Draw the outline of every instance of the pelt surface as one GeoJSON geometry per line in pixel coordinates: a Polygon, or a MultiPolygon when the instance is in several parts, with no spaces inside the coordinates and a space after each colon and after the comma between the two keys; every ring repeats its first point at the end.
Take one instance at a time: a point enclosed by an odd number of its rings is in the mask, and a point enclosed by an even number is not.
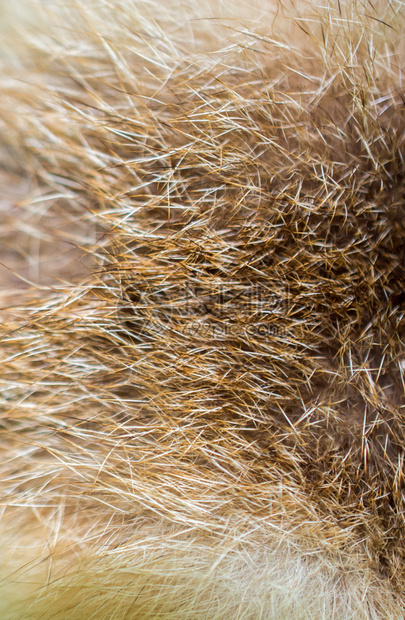
{"type": "Polygon", "coordinates": [[[0,0],[0,455],[0,620],[400,620],[405,614],[404,452],[405,448],[405,171],[404,4],[398,0],[326,2],[152,0],[24,1],[15,6],[0,0]]]}

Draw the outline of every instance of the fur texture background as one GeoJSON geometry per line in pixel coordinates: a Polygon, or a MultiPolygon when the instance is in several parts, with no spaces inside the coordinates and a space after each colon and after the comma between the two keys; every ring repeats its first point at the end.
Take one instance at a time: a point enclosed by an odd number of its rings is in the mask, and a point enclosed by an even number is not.
{"type": "Polygon", "coordinates": [[[405,8],[400,0],[316,3],[92,0],[1,4],[0,112],[2,184],[0,233],[2,265],[0,379],[1,435],[1,619],[147,620],[400,619],[404,614],[404,531],[405,213],[403,29],[405,8]]]}

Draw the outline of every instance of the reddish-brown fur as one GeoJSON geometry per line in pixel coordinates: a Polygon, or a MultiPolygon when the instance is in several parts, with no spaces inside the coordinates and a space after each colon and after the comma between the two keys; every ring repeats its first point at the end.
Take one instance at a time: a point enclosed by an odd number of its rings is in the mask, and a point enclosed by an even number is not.
{"type": "MultiPolygon", "coordinates": [[[[405,263],[403,42],[404,9],[400,2],[307,4],[257,3],[215,4],[91,0],[86,6],[40,3],[31,14],[8,14],[2,30],[0,122],[4,140],[2,160],[4,185],[21,187],[4,198],[0,234],[4,240],[1,261],[23,277],[19,293],[3,295],[0,368],[3,579],[3,619],[184,619],[400,619],[404,610],[404,482],[405,263]]],[[[5,286],[15,287],[19,277],[2,268],[5,286]]]]}

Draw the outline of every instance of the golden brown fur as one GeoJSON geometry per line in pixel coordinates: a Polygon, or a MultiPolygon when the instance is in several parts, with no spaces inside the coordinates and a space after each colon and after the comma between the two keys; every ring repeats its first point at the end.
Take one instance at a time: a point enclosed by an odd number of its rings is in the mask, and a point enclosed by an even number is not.
{"type": "Polygon", "coordinates": [[[2,617],[6,619],[196,619],[400,619],[404,612],[404,479],[405,265],[403,32],[404,8],[400,1],[316,4],[159,2],[91,0],[83,7],[73,1],[30,4],[18,15],[2,4],[0,127],[3,137],[2,172],[9,185],[21,184],[18,199],[9,193],[0,232],[4,241],[2,260],[25,278],[17,297],[6,295],[2,310],[0,366],[2,526],[2,617]],[[61,247],[73,248],[60,260],[61,247]],[[24,245],[23,262],[15,253],[24,245]]]}

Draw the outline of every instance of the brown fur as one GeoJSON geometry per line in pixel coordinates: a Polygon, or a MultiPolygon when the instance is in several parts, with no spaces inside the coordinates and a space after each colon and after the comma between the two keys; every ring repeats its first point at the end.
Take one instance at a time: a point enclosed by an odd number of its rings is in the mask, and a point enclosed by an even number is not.
{"type": "Polygon", "coordinates": [[[4,618],[190,619],[295,619],[402,618],[404,609],[404,448],[405,296],[404,120],[402,30],[405,11],[401,3],[265,4],[207,5],[115,0],[85,4],[43,3],[21,21],[10,13],[3,29],[0,123],[4,138],[3,170],[36,185],[22,190],[19,206],[0,231],[9,246],[4,256],[35,289],[23,291],[12,309],[3,306],[1,364],[4,618]],[[75,249],[55,270],[62,243],[75,249]],[[26,244],[27,268],[10,252],[26,244]]]}

